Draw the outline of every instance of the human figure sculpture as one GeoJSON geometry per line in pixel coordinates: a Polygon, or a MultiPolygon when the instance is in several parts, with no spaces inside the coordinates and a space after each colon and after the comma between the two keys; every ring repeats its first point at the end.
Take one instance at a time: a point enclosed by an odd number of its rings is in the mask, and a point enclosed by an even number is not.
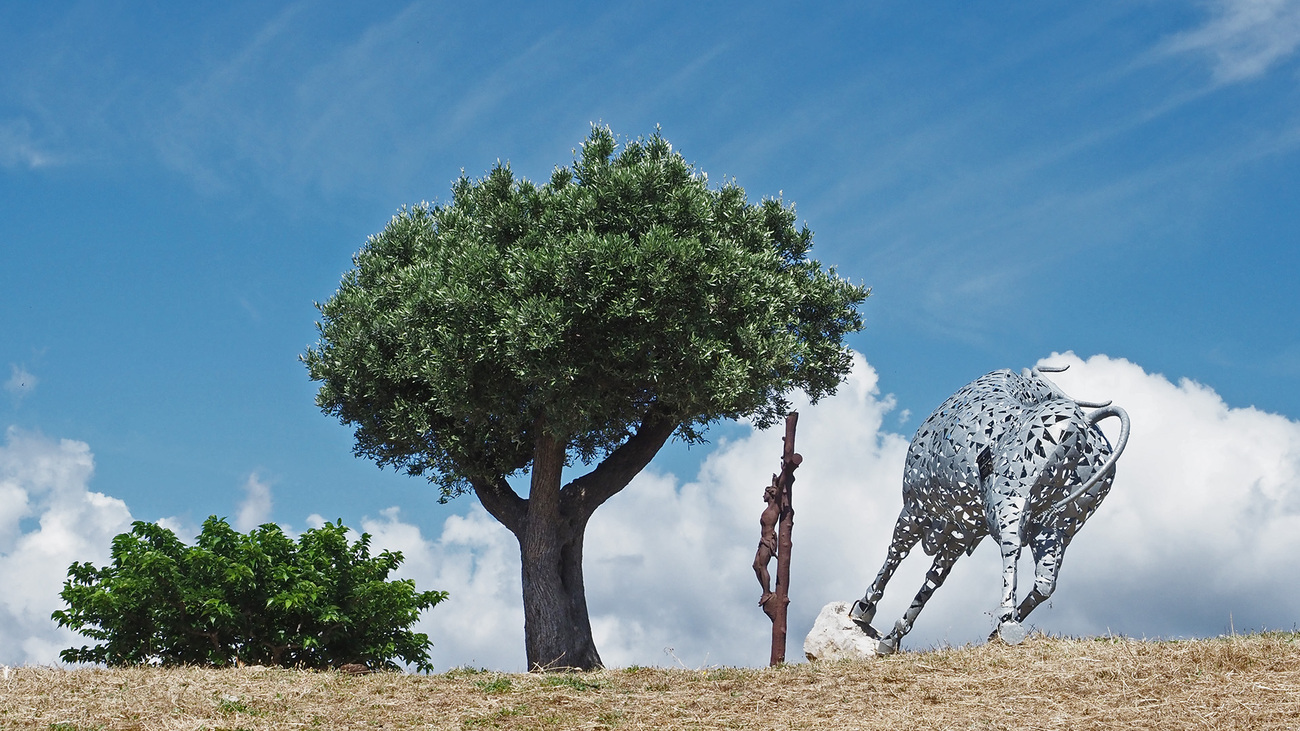
{"type": "Polygon", "coordinates": [[[802,462],[802,456],[794,451],[798,412],[791,412],[786,415],[780,472],[772,476],[771,482],[764,492],[766,507],[760,518],[760,539],[753,566],[763,590],[759,605],[772,622],[771,666],[785,663],[785,655],[788,614],[793,521],[792,488],[795,479],[794,472],[802,462]],[[774,556],[777,560],[775,588],[771,586],[767,566],[774,556]]]}
{"type": "Polygon", "coordinates": [[[999,542],[1003,563],[1003,591],[993,635],[1015,645],[1025,636],[1020,622],[1054,591],[1063,553],[1078,530],[1100,505],[1113,483],[1116,462],[1127,442],[1131,422],[1123,408],[1071,399],[1043,374],[1066,369],[1041,367],[1015,374],[1008,370],[995,371],[973,381],[944,402],[922,425],[909,446],[903,480],[903,508],[896,523],[885,563],[862,599],[855,602],[849,616],[872,637],[879,638],[878,653],[894,653],[924,606],[962,554],[970,554],[987,534],[999,542]],[[901,561],[918,542],[934,560],[921,588],[905,614],[883,638],[870,624],[887,583],[901,561]],[[1030,546],[1035,563],[1034,589],[1016,606],[1016,565],[1022,546],[1030,546]],[[1120,419],[1122,431],[1114,448],[1095,424],[1111,415],[1120,419]]]}
{"type": "Polygon", "coordinates": [[[778,540],[776,529],[781,510],[780,489],[777,476],[773,474],[772,483],[764,490],[764,496],[767,506],[760,516],[760,539],[753,565],[754,570],[763,590],[758,604],[770,615],[768,603],[773,595],[768,567],[772,558],[778,554],[778,540]]]}

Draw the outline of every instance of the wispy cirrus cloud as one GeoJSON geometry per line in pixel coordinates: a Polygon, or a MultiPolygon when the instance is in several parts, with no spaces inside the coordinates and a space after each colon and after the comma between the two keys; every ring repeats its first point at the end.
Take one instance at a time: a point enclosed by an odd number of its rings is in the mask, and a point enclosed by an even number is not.
{"type": "Polygon", "coordinates": [[[1210,3],[1211,17],[1204,25],[1169,38],[1161,49],[1168,54],[1191,53],[1203,54],[1213,59],[1213,75],[1217,84],[1228,84],[1248,80],[1259,76],[1295,52],[1300,45],[1300,0],[1215,0],[1210,3]]]}
{"type": "MultiPolygon", "coordinates": [[[[156,146],[164,164],[192,180],[202,190],[222,192],[251,182],[288,197],[298,196],[304,188],[330,192],[355,186],[359,179],[378,191],[404,186],[450,146],[473,143],[485,120],[498,118],[514,96],[549,74],[565,52],[564,40],[554,31],[500,56],[482,54],[482,48],[465,48],[464,32],[437,7],[417,2],[359,28],[354,34],[331,40],[328,54],[306,46],[300,28],[307,13],[305,4],[293,5],[265,23],[228,57],[215,61],[176,92],[174,102],[164,116],[156,146]]],[[[447,168],[448,181],[456,168],[447,168]]]]}
{"type": "Polygon", "coordinates": [[[35,170],[56,165],[62,162],[62,158],[37,140],[33,132],[31,124],[25,119],[0,120],[0,168],[24,168],[35,170]]]}
{"type": "Polygon", "coordinates": [[[25,365],[11,364],[11,376],[4,384],[5,390],[19,399],[31,393],[39,383],[39,379],[33,374],[27,370],[25,365]]]}

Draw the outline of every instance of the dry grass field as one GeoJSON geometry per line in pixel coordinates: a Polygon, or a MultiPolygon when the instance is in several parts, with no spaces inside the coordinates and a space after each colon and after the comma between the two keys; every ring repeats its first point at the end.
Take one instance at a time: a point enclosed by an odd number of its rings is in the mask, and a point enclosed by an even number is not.
{"type": "Polygon", "coordinates": [[[676,729],[699,728],[782,729],[1075,729],[1108,728],[1300,729],[1300,633],[1272,633],[1211,640],[1156,642],[1121,639],[1057,639],[1035,636],[1016,648],[997,644],[905,653],[868,663],[801,664],[774,669],[707,668],[696,670],[633,667],[582,674],[507,674],[465,669],[424,676],[386,673],[367,675],[263,669],[96,669],[16,668],[0,684],[0,727],[65,731],[97,729],[506,729],[676,729]]]}

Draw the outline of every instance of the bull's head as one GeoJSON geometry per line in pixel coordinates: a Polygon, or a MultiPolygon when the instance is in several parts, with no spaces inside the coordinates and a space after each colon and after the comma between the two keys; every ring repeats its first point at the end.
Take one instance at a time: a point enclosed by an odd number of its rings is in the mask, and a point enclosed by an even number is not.
{"type": "Polygon", "coordinates": [[[1063,366],[1042,366],[1022,371],[1024,376],[1042,383],[1057,397],[1071,401],[1081,407],[1095,409],[1085,417],[1093,429],[1101,419],[1113,416],[1121,420],[1121,433],[1110,456],[1100,469],[1069,495],[1054,505],[1051,510],[1056,511],[1090,490],[1113,472],[1118,458],[1126,446],[1130,431],[1130,421],[1126,412],[1118,406],[1112,406],[1112,401],[1092,402],[1074,399],[1065,394],[1058,386],[1043,374],[1067,371],[1069,365],[1063,366]]]}

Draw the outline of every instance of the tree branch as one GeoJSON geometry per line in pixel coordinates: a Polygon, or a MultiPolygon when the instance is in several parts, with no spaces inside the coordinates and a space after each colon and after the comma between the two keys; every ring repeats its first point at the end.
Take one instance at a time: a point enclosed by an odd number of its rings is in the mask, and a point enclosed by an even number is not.
{"type": "Polygon", "coordinates": [[[562,489],[561,496],[564,512],[585,521],[600,505],[623,489],[653,458],[679,425],[676,421],[658,416],[652,412],[644,418],[637,432],[615,450],[592,471],[572,481],[562,489]]]}
{"type": "Polygon", "coordinates": [[[527,500],[518,496],[504,478],[498,477],[492,480],[475,478],[470,481],[477,496],[484,508],[497,520],[510,530],[517,538],[522,539],[527,513],[527,500]]]}

